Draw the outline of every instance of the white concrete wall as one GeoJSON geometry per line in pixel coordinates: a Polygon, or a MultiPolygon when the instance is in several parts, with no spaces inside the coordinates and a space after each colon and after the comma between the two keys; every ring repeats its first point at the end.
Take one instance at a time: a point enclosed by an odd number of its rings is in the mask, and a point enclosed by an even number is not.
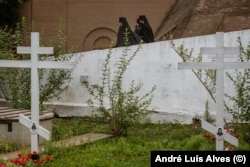
{"type": "MultiPolygon", "coordinates": [[[[205,103],[207,99],[209,101],[209,105],[212,115],[215,111],[215,105],[206,90],[192,72],[191,70],[179,70],[177,64],[182,61],[178,54],[170,47],[170,41],[163,41],[150,44],[143,44],[141,49],[127,70],[124,85],[128,85],[133,80],[143,82],[142,92],[148,92],[154,84],[157,88],[154,94],[154,98],[150,107],[155,111],[150,118],[154,121],[178,121],[182,123],[191,123],[193,117],[199,116],[203,116],[205,108],[205,103]]],[[[90,97],[86,89],[80,82],[80,76],[88,76],[88,81],[92,84],[100,82],[102,66],[108,51],[107,49],[105,50],[100,50],[78,53],[73,57],[76,59],[82,57],[73,73],[73,79],[66,90],[61,94],[62,98],[60,100],[52,99],[49,103],[57,106],[57,113],[62,116],[70,116],[90,114],[90,110],[87,106],[86,101],[90,97]]],[[[182,44],[189,49],[194,49],[194,56],[198,55],[200,47],[215,47],[215,35],[208,35],[202,36],[174,40],[177,47],[182,44]]],[[[244,44],[247,45],[249,40],[250,30],[241,31],[225,33],[225,46],[238,47],[237,37],[241,37],[244,44]]],[[[121,54],[122,54],[123,48],[114,48],[112,54],[112,67],[121,54]]],[[[233,92],[227,78],[226,78],[225,91],[233,92]]],[[[135,50],[137,46],[131,46],[131,54],[135,50]]]]}

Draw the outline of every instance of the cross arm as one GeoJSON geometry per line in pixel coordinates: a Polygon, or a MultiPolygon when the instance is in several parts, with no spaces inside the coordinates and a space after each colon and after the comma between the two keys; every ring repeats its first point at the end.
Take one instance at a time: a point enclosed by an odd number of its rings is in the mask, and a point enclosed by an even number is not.
{"type": "Polygon", "coordinates": [[[41,68],[46,68],[61,69],[72,69],[75,65],[75,63],[71,62],[55,61],[39,61],[38,63],[38,67],[41,68]]]}
{"type": "MultiPolygon", "coordinates": [[[[224,140],[228,142],[237,147],[238,147],[238,139],[228,133],[225,133],[223,129],[224,129],[222,126],[223,130],[222,128],[223,132],[223,136],[224,140]]],[[[207,122],[203,120],[202,120],[201,124],[203,129],[204,129],[215,135],[216,135],[217,129],[216,127],[211,124],[210,124],[207,122]]]]}
{"type": "Polygon", "coordinates": [[[38,134],[44,138],[48,140],[52,139],[51,138],[51,133],[46,129],[41,126],[39,126],[38,129],[38,134]]]}
{"type": "Polygon", "coordinates": [[[28,128],[32,131],[32,124],[34,123],[36,127],[37,131],[35,134],[37,133],[44,138],[48,140],[50,140],[51,136],[51,133],[46,129],[39,125],[38,126],[35,122],[31,122],[33,121],[31,120],[26,116],[22,114],[19,114],[19,122],[28,128]]]}
{"type": "MultiPolygon", "coordinates": [[[[203,63],[196,62],[198,63],[194,62],[179,62],[178,65],[178,69],[217,69],[217,64],[214,62],[201,62],[203,63]]],[[[250,62],[223,62],[223,68],[226,69],[249,69],[250,67],[250,62]]]]}
{"type": "Polygon", "coordinates": [[[200,50],[201,53],[204,54],[216,55],[217,54],[231,54],[229,55],[236,54],[240,54],[240,52],[239,48],[233,47],[215,47],[217,48],[211,47],[201,47],[200,50]]]}
{"type": "MultiPolygon", "coordinates": [[[[54,52],[54,48],[52,47],[38,47],[37,50],[37,54],[53,54],[54,52]]],[[[17,53],[20,54],[31,54],[31,47],[17,47],[17,53]]]]}
{"type": "Polygon", "coordinates": [[[197,62],[198,63],[194,62],[179,62],[178,65],[178,69],[215,69],[217,67],[215,63],[213,62],[201,62],[203,63],[197,62]]]}
{"type": "Polygon", "coordinates": [[[12,67],[20,68],[24,68],[31,67],[31,63],[30,61],[22,60],[23,61],[19,60],[0,60],[0,67],[10,67],[14,68],[12,67]]]}
{"type": "Polygon", "coordinates": [[[227,133],[225,133],[224,136],[225,141],[227,141],[233,145],[237,147],[238,147],[238,139],[235,137],[227,133]]]}
{"type": "Polygon", "coordinates": [[[201,124],[202,128],[213,134],[217,133],[216,132],[216,127],[209,123],[203,120],[202,119],[201,124]]]}
{"type": "Polygon", "coordinates": [[[224,68],[227,69],[250,69],[250,62],[224,62],[224,68]]]}
{"type": "MultiPolygon", "coordinates": [[[[38,64],[38,68],[46,68],[61,69],[65,68],[66,69],[70,69],[74,67],[76,65],[72,62],[55,61],[39,61],[38,64]]],[[[28,60],[0,60],[0,67],[3,67],[8,68],[6,67],[15,68],[30,68],[31,66],[31,62],[28,60]]]]}
{"type": "Polygon", "coordinates": [[[23,115],[24,114],[19,114],[19,122],[25,126],[25,127],[30,128],[32,122],[28,117],[23,115]]]}

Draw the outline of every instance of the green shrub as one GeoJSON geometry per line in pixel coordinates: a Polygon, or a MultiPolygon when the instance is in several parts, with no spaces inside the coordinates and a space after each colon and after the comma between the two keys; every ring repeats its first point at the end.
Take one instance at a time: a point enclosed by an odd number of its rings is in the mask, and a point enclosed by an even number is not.
{"type": "MultiPolygon", "coordinates": [[[[7,100],[11,99],[11,103],[14,108],[23,108],[30,109],[31,105],[31,76],[30,69],[24,68],[0,68],[0,83],[4,83],[3,85],[5,86],[8,93],[8,97],[7,100]]],[[[20,22],[16,24],[15,29],[3,28],[5,29],[0,29],[0,59],[11,60],[30,60],[30,55],[18,55],[16,52],[16,46],[25,46],[30,45],[28,38],[28,34],[25,23],[25,18],[20,22]]],[[[71,74],[72,70],[56,69],[39,69],[40,91],[40,108],[42,108],[42,104],[46,101],[52,97],[59,97],[59,93],[63,90],[63,85],[71,79],[71,74]]],[[[57,35],[57,38],[51,42],[50,42],[53,47],[54,45],[54,55],[39,55],[39,60],[42,61],[46,60],[55,61],[68,61],[72,58],[72,54],[65,55],[66,51],[64,47],[66,44],[66,37],[62,34],[61,27],[61,23],[59,23],[57,35]]]]}
{"type": "MultiPolygon", "coordinates": [[[[91,85],[87,82],[84,82],[84,84],[93,98],[98,101],[99,105],[97,112],[98,112],[98,116],[102,117],[105,121],[109,122],[110,129],[114,135],[127,135],[127,130],[134,124],[139,121],[146,112],[145,112],[147,108],[150,104],[153,97],[153,93],[156,88],[155,86],[147,93],[140,97],[137,94],[141,89],[143,85],[141,82],[137,84],[132,80],[128,91],[123,89],[123,83],[124,75],[129,65],[141,48],[140,43],[137,48],[132,55],[129,55],[129,46],[124,47],[123,53],[116,64],[118,64],[114,72],[111,70],[114,70],[110,68],[110,64],[112,52],[112,45],[109,50],[102,70],[102,74],[101,83],[91,85]],[[104,97],[108,97],[110,108],[106,108],[104,105],[104,97]],[[111,77],[112,72],[115,77],[111,77]]],[[[89,99],[88,102],[90,106],[93,106],[93,99],[89,99]]],[[[125,38],[128,38],[128,33],[125,33],[125,38]]]]}

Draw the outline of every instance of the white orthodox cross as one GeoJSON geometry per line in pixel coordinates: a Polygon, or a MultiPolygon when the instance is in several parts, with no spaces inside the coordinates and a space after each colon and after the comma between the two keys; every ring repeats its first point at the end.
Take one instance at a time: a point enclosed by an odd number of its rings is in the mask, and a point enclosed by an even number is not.
{"type": "Polygon", "coordinates": [[[39,68],[68,69],[72,68],[74,64],[71,62],[39,61],[38,55],[41,54],[53,54],[53,47],[40,47],[39,44],[39,33],[37,32],[32,32],[31,35],[31,47],[17,47],[17,53],[20,54],[31,54],[31,61],[29,60],[0,60],[0,67],[4,67],[25,68],[31,68],[31,120],[27,117],[22,114],[19,114],[19,122],[23,124],[25,126],[30,129],[31,133],[31,153],[35,152],[39,153],[38,146],[38,134],[44,138],[48,140],[50,139],[51,135],[51,133],[46,129],[39,125],[39,81],[38,70],[39,68]]]}
{"type": "Polygon", "coordinates": [[[214,62],[191,63],[178,63],[178,68],[181,69],[216,69],[216,111],[216,126],[214,126],[206,121],[202,120],[202,128],[205,129],[213,134],[215,134],[216,138],[216,150],[224,150],[224,140],[228,142],[237,147],[238,147],[238,139],[224,131],[224,119],[225,115],[224,108],[224,69],[249,69],[250,67],[250,63],[248,62],[224,62],[224,53],[225,55],[232,54],[240,54],[239,48],[235,47],[224,47],[224,33],[222,32],[217,32],[216,35],[216,47],[214,48],[202,48],[200,49],[201,53],[206,54],[215,54],[216,56],[216,61],[214,62]]]}

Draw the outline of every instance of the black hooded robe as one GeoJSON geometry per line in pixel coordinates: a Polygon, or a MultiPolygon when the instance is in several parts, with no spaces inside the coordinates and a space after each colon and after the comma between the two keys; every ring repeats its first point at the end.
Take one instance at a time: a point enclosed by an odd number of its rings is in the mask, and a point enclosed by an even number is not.
{"type": "Polygon", "coordinates": [[[139,43],[139,40],[135,33],[132,31],[125,17],[121,17],[120,16],[119,21],[121,24],[118,31],[117,36],[117,42],[115,46],[116,47],[120,47],[124,46],[135,45],[139,43]],[[126,41],[125,33],[127,32],[128,34],[128,41],[126,41]]]}
{"type": "Polygon", "coordinates": [[[139,20],[142,20],[144,23],[139,24],[141,25],[141,36],[144,43],[149,43],[154,42],[154,37],[152,29],[145,15],[141,15],[140,17],[139,15],[139,20]]]}

